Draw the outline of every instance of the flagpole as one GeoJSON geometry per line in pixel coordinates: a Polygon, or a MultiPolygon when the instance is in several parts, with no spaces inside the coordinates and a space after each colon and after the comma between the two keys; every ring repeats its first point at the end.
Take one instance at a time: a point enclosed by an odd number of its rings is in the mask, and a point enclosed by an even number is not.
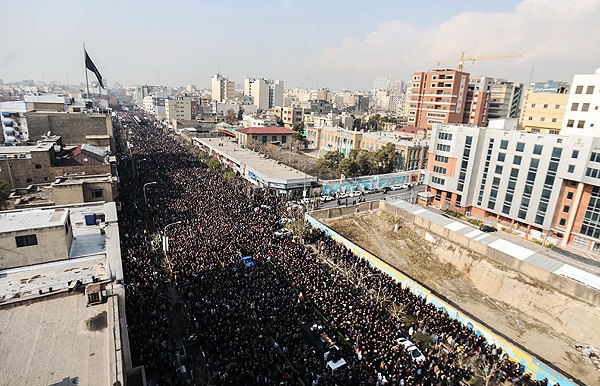
{"type": "Polygon", "coordinates": [[[88,77],[88,73],[86,65],[86,57],[85,44],[83,41],[84,55],[84,65],[86,82],[87,96],[88,100],[90,98],[89,85],[88,77]]]}

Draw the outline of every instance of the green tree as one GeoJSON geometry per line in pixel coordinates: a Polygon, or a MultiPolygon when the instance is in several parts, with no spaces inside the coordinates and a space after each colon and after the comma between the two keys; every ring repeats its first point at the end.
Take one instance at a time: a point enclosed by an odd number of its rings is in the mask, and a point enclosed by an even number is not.
{"type": "Polygon", "coordinates": [[[337,169],[339,173],[344,175],[347,177],[354,177],[360,175],[360,171],[359,166],[356,161],[356,160],[350,157],[347,157],[342,160],[339,165],[337,169]]]}
{"type": "Polygon", "coordinates": [[[212,157],[211,157],[208,163],[208,166],[210,170],[215,171],[221,170],[222,166],[221,162],[216,158],[212,157]]]}
{"type": "Polygon", "coordinates": [[[10,197],[11,192],[7,181],[3,180],[0,180],[0,208],[4,208],[6,206],[8,198],[10,197]]]}
{"type": "Polygon", "coordinates": [[[321,174],[325,174],[332,171],[336,171],[338,168],[340,163],[344,157],[342,153],[338,151],[329,151],[322,158],[317,161],[317,168],[321,174]]]}
{"type": "Polygon", "coordinates": [[[388,143],[383,147],[378,150],[374,155],[374,161],[377,165],[376,172],[377,174],[384,173],[389,173],[393,171],[396,167],[397,158],[396,155],[396,146],[392,143],[388,143]]]}

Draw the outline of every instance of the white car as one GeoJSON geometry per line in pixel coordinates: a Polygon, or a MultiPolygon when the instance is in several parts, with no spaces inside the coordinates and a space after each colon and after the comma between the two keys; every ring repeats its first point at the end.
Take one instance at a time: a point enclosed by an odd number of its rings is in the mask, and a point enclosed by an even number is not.
{"type": "Polygon", "coordinates": [[[333,196],[325,195],[323,196],[321,196],[320,199],[322,202],[326,202],[333,201],[335,198],[333,196]]]}
{"type": "Polygon", "coordinates": [[[402,190],[410,188],[408,184],[400,184],[398,185],[393,185],[391,188],[391,190],[402,190]]]}
{"type": "Polygon", "coordinates": [[[273,234],[278,237],[284,237],[289,236],[293,233],[292,232],[290,229],[286,228],[281,228],[283,229],[280,229],[273,234]]]}
{"type": "Polygon", "coordinates": [[[425,357],[416,346],[414,343],[409,340],[405,338],[399,338],[395,341],[399,344],[405,347],[405,348],[410,355],[412,360],[418,363],[425,361],[425,357]]]}
{"type": "Polygon", "coordinates": [[[349,193],[349,197],[360,197],[363,193],[360,191],[353,191],[349,193]]]}
{"type": "Polygon", "coordinates": [[[349,194],[347,193],[340,193],[336,196],[340,199],[344,199],[349,197],[349,194]]]}

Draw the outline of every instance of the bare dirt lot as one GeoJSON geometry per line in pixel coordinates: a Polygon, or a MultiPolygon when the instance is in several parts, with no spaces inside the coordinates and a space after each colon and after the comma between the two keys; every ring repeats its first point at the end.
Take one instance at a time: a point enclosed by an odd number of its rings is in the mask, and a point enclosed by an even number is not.
{"type": "Polygon", "coordinates": [[[600,346],[600,308],[549,287],[522,274],[508,269],[459,247],[448,240],[437,240],[434,244],[424,240],[424,232],[391,213],[380,210],[375,210],[354,215],[325,220],[326,224],[337,232],[376,255],[383,260],[452,301],[465,311],[483,321],[492,328],[525,347],[545,361],[553,364],[571,376],[589,385],[600,385],[600,374],[597,361],[575,345],[591,345],[600,346]]]}

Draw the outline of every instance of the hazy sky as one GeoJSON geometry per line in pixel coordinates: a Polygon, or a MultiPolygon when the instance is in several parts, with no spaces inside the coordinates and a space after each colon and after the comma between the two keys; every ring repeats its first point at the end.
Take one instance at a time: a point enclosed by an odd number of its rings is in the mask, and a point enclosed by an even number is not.
{"type": "MultiPolygon", "coordinates": [[[[192,83],[201,87],[210,87],[210,77],[218,71],[238,84],[247,76],[284,80],[286,87],[316,87],[370,89],[377,76],[408,80],[413,72],[434,69],[440,59],[458,59],[462,50],[469,56],[523,54],[518,58],[486,60],[465,63],[465,70],[474,75],[485,75],[528,83],[533,69],[532,81],[559,80],[571,82],[575,73],[592,73],[600,64],[600,0],[594,0],[373,0],[369,1],[299,0],[130,1],[3,1],[2,10],[4,25],[0,33],[0,77],[6,82],[31,79],[74,84],[85,80],[82,46],[84,40],[89,54],[109,84],[157,84],[160,72],[160,84],[176,86],[192,83]]],[[[446,67],[456,68],[456,63],[445,63],[446,67]]]]}

